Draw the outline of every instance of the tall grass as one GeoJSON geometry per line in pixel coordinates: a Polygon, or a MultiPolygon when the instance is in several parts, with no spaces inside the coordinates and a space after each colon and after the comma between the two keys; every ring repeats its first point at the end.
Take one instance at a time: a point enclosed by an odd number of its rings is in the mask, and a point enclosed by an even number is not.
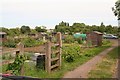
{"type": "Polygon", "coordinates": [[[94,69],[90,71],[88,76],[90,77],[88,78],[112,78],[115,70],[117,58],[118,58],[118,50],[120,47],[120,46],[116,48],[110,52],[108,54],[102,61],[102,62],[96,65],[98,66],[94,69]]]}

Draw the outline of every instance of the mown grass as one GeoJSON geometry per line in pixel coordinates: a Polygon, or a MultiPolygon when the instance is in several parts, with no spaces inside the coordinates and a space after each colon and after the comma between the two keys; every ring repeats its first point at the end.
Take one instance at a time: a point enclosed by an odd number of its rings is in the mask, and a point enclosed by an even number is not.
{"type": "Polygon", "coordinates": [[[108,54],[102,61],[102,62],[96,65],[98,66],[94,69],[90,71],[88,76],[90,77],[88,78],[112,78],[115,70],[116,63],[118,56],[118,50],[120,47],[120,46],[114,49],[110,52],[108,54]]]}
{"type": "MultiPolygon", "coordinates": [[[[81,49],[81,54],[80,52],[81,55],[75,58],[74,61],[75,62],[66,62],[62,57],[62,65],[60,70],[58,69],[57,69],[53,71],[49,74],[45,71],[44,70],[36,69],[35,64],[33,62],[29,62],[25,63],[24,68],[25,72],[24,70],[24,75],[27,76],[29,76],[41,78],[62,78],[65,73],[69,71],[73,70],[77,67],[83,64],[92,58],[96,55],[103,51],[104,50],[111,46],[110,42],[109,44],[106,44],[100,47],[91,48],[85,49],[81,49]]],[[[71,46],[69,47],[74,46],[72,47],[79,46],[79,44],[74,44],[75,45],[73,46],[73,44],[70,44],[68,45],[67,46],[71,46]]],[[[2,70],[4,72],[5,72],[5,68],[4,70],[5,66],[2,70]]],[[[66,47],[62,48],[64,49],[66,47]]],[[[67,45],[62,45],[65,46],[67,45]]]]}

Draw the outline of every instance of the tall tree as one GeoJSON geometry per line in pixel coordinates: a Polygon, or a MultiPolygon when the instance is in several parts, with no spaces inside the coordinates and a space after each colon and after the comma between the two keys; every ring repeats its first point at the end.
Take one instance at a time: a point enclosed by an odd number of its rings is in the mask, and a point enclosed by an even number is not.
{"type": "Polygon", "coordinates": [[[116,17],[117,15],[119,21],[120,19],[120,0],[118,0],[117,2],[116,0],[115,7],[112,8],[113,11],[116,17]]]}
{"type": "Polygon", "coordinates": [[[83,32],[83,30],[84,30],[86,25],[83,23],[73,23],[73,25],[71,27],[72,31],[75,32],[83,32]]]}
{"type": "Polygon", "coordinates": [[[103,22],[101,22],[101,24],[98,30],[99,31],[103,33],[104,31],[105,33],[105,26],[103,22]]]}
{"type": "Polygon", "coordinates": [[[24,34],[25,33],[30,33],[31,31],[30,27],[28,26],[23,25],[20,29],[22,31],[20,32],[24,34]]]}
{"type": "Polygon", "coordinates": [[[59,23],[60,24],[55,26],[55,31],[58,32],[64,33],[67,32],[69,33],[70,31],[69,23],[68,23],[61,21],[63,22],[59,23]]]}
{"type": "MultiPolygon", "coordinates": [[[[115,8],[114,6],[112,9],[114,13],[116,17],[117,15],[118,21],[118,27],[120,27],[120,0],[117,0],[115,4],[115,8]]],[[[119,33],[120,28],[118,28],[118,35],[120,38],[120,31],[119,33]]]]}

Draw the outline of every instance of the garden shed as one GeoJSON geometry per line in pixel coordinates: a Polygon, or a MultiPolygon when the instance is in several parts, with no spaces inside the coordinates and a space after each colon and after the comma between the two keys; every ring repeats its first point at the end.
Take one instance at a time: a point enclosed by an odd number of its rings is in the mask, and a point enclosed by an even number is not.
{"type": "Polygon", "coordinates": [[[100,32],[96,31],[91,31],[93,32],[89,32],[85,33],[87,34],[87,41],[88,45],[90,42],[92,46],[101,46],[102,44],[102,35],[104,35],[100,32]]]}
{"type": "Polygon", "coordinates": [[[0,32],[0,41],[4,41],[3,42],[7,40],[7,34],[4,32],[0,32]]]}

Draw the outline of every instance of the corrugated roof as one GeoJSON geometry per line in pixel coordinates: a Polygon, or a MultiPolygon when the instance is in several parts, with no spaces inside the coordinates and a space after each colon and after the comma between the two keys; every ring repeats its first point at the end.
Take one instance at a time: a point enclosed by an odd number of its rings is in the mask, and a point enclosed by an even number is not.
{"type": "Polygon", "coordinates": [[[0,32],[0,34],[6,34],[6,32],[0,32]]]}

